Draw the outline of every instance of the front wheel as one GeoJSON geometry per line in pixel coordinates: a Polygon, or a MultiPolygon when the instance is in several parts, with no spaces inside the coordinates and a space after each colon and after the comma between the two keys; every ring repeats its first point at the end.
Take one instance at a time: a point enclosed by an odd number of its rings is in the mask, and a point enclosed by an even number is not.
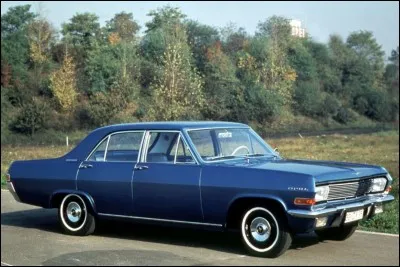
{"type": "Polygon", "coordinates": [[[88,235],[94,232],[95,226],[95,218],[87,209],[85,201],[79,195],[73,194],[69,194],[63,198],[58,212],[59,220],[61,226],[64,232],[71,235],[76,235],[81,236],[88,235]]]}
{"type": "Polygon", "coordinates": [[[281,255],[291,246],[292,238],[282,218],[278,217],[276,212],[274,213],[262,207],[254,207],[245,212],[242,218],[241,229],[242,240],[249,253],[255,256],[274,258],[281,255]]]}
{"type": "Polygon", "coordinates": [[[330,240],[343,241],[351,237],[354,233],[358,226],[358,223],[355,224],[342,226],[341,227],[316,230],[315,232],[319,238],[319,239],[324,240],[330,240]]]}

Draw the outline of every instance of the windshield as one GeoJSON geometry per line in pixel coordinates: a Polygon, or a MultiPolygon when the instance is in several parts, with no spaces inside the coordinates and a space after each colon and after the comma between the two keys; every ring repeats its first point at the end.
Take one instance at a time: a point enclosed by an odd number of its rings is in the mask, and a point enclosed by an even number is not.
{"type": "Polygon", "coordinates": [[[239,158],[248,157],[275,157],[276,155],[271,147],[267,144],[250,128],[220,128],[216,129],[192,130],[187,131],[198,153],[204,161],[210,161],[239,158]]]}

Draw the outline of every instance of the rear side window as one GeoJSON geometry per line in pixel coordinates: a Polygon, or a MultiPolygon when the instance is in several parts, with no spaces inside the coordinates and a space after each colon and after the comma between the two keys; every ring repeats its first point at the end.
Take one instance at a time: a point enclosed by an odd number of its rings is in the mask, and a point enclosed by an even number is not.
{"type": "Polygon", "coordinates": [[[104,161],[105,152],[107,144],[108,138],[105,138],[101,143],[95,150],[91,155],[88,160],[91,161],[104,161]]]}
{"type": "Polygon", "coordinates": [[[89,159],[89,161],[96,161],[119,162],[136,162],[138,158],[139,151],[143,136],[144,132],[123,132],[121,133],[112,134],[101,143],[92,154],[89,159]]]}

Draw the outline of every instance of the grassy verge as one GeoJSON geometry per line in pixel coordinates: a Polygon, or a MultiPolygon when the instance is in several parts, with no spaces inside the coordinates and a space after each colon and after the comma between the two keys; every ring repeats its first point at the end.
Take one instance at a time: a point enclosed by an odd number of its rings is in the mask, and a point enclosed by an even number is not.
{"type": "MultiPolygon", "coordinates": [[[[361,228],[364,230],[368,230],[392,233],[399,233],[399,201],[398,197],[399,179],[399,135],[398,131],[383,132],[371,134],[351,135],[330,135],[324,136],[287,138],[266,140],[272,147],[278,147],[280,152],[283,157],[288,158],[308,159],[317,160],[331,160],[372,164],[383,166],[390,172],[395,181],[394,181],[392,194],[396,196],[396,201],[386,206],[385,212],[368,221],[362,223],[361,228]]],[[[57,157],[62,155],[69,151],[73,146],[68,147],[57,145],[43,145],[39,146],[35,145],[13,146],[9,145],[2,145],[1,150],[1,184],[3,189],[5,183],[4,178],[4,174],[12,161],[17,160],[43,158],[57,157]]]]}

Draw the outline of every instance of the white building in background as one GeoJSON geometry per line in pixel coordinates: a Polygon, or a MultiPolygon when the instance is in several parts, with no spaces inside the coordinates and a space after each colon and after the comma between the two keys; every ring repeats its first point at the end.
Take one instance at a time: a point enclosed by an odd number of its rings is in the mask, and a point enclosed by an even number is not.
{"type": "Polygon", "coordinates": [[[302,24],[300,20],[290,20],[290,23],[292,30],[291,32],[292,36],[295,36],[303,38],[306,37],[306,30],[302,27],[301,23],[302,24]]]}

